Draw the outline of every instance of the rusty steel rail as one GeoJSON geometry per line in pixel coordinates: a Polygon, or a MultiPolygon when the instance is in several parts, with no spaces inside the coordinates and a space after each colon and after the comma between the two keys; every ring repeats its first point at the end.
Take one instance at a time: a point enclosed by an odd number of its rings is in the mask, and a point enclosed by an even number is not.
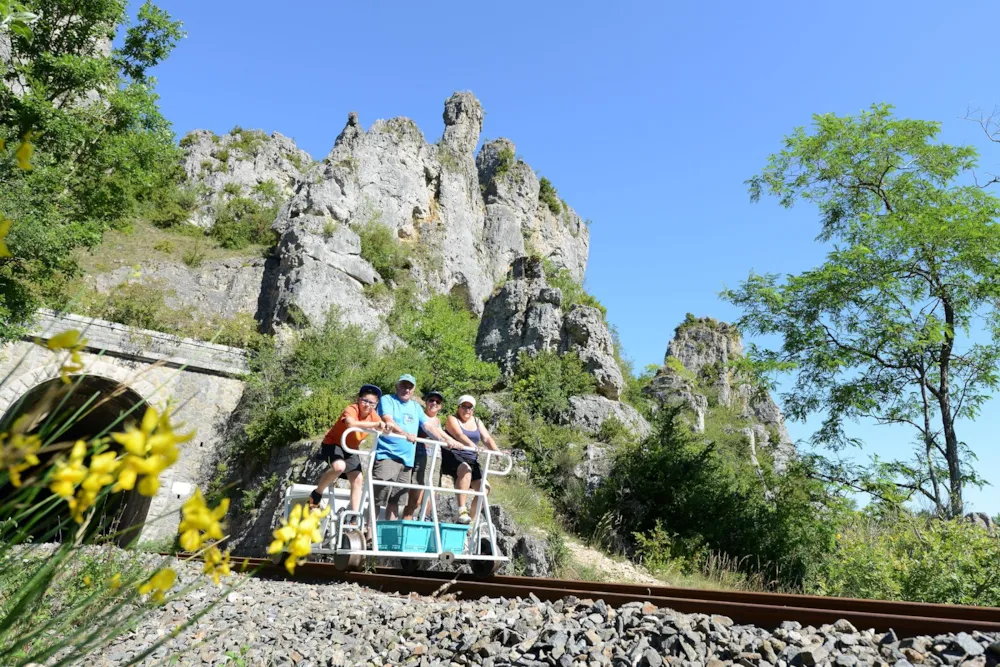
{"type": "Polygon", "coordinates": [[[741,624],[750,624],[773,629],[786,619],[815,626],[846,619],[860,630],[870,628],[882,632],[892,629],[900,636],[930,635],[963,631],[1000,632],[1000,608],[870,600],[802,595],[729,591],[507,576],[496,576],[486,580],[442,572],[422,572],[412,577],[394,570],[379,567],[373,572],[341,572],[329,563],[305,562],[297,566],[295,577],[289,577],[283,566],[266,559],[233,559],[234,569],[270,578],[309,582],[347,582],[389,593],[432,595],[451,594],[460,599],[474,599],[482,597],[530,597],[553,602],[568,596],[584,599],[602,599],[606,604],[617,607],[630,602],[646,602],[680,612],[724,615],[741,624]]]}

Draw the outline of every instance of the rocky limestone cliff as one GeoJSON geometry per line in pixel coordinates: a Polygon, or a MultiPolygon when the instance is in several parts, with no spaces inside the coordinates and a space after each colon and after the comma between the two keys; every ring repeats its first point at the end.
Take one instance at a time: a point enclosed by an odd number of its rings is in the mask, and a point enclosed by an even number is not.
{"type": "Polygon", "coordinates": [[[643,437],[649,433],[649,425],[632,406],[619,401],[624,384],[622,372],[615,361],[612,338],[601,311],[591,306],[575,305],[567,313],[562,312],[562,290],[547,285],[542,260],[536,257],[520,257],[514,261],[508,278],[501,288],[486,303],[476,340],[476,352],[481,359],[497,363],[504,378],[509,378],[514,372],[519,353],[525,352],[531,354],[542,351],[573,352],[580,357],[586,370],[594,376],[598,395],[576,396],[570,398],[570,406],[562,421],[591,434],[597,434],[605,420],[613,416],[635,433],[643,437]]]}
{"type": "Polygon", "coordinates": [[[643,391],[661,405],[681,405],[693,415],[692,426],[696,432],[705,432],[706,417],[713,408],[724,407],[739,420],[739,427],[749,445],[755,465],[758,447],[767,448],[774,458],[776,469],[782,469],[789,458],[795,455],[794,445],[785,426],[781,411],[768,394],[756,391],[750,383],[741,380],[738,372],[731,365],[744,356],[742,340],[737,328],[711,318],[695,318],[689,314],[670,341],[663,366],[643,391]]]}
{"type": "Polygon", "coordinates": [[[437,144],[429,144],[412,120],[405,118],[376,121],[366,132],[353,112],[329,155],[298,183],[293,197],[283,206],[273,227],[281,236],[277,250],[279,266],[273,325],[281,325],[297,314],[312,323],[321,322],[329,305],[337,305],[346,319],[375,328],[382,309],[364,295],[363,287],[381,280],[358,254],[354,225],[376,223],[389,227],[414,253],[410,274],[422,294],[447,293],[459,294],[473,312],[479,313],[497,281],[505,276],[511,261],[526,252],[526,245],[582,279],[588,253],[589,233],[569,208],[558,221],[538,198],[538,179],[527,165],[511,157],[514,145],[504,141],[486,143],[476,161],[475,150],[482,127],[483,110],[472,93],[456,93],[445,103],[443,136],[437,144]]]}
{"type": "Polygon", "coordinates": [[[213,226],[218,205],[239,196],[257,199],[274,198],[284,201],[292,196],[297,185],[312,162],[310,155],[297,147],[293,140],[275,132],[269,136],[259,130],[243,130],[238,128],[229,134],[220,136],[205,130],[196,130],[186,135],[180,142],[184,153],[182,164],[188,182],[196,185],[199,195],[199,206],[188,222],[204,228],[213,226]]]}
{"type": "Polygon", "coordinates": [[[625,382],[614,358],[612,338],[600,311],[593,307],[576,305],[567,314],[562,311],[562,290],[547,285],[542,261],[536,257],[521,257],[514,261],[509,277],[498,292],[487,300],[477,338],[476,351],[481,359],[497,363],[503,375],[508,377],[513,373],[518,356],[522,351],[531,353],[546,350],[577,353],[590,373],[594,375],[599,393],[613,401],[619,398],[625,382]]]}

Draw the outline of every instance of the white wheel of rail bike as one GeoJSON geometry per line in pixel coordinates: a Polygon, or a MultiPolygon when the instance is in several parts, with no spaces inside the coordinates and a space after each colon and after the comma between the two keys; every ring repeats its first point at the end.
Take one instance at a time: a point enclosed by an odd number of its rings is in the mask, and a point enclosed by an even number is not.
{"type": "MultiPolygon", "coordinates": [[[[378,486],[424,492],[423,500],[412,520],[384,520],[384,508],[376,506],[372,471],[375,463],[374,452],[350,448],[346,444],[347,434],[361,432],[379,436],[378,430],[347,428],[342,437],[341,446],[345,451],[367,457],[359,512],[350,511],[349,490],[329,488],[324,492],[320,507],[330,506],[332,510],[322,521],[320,528],[323,539],[314,554],[334,556],[334,566],[341,570],[360,570],[367,557],[400,559],[402,569],[408,573],[417,572],[426,561],[467,562],[475,575],[482,578],[492,576],[509,559],[501,554],[492,520],[487,491],[461,490],[433,485],[431,481],[445,443],[419,437],[415,442],[424,444],[427,455],[427,485],[377,481],[378,486]],[[437,497],[441,493],[482,497],[476,513],[469,524],[446,523],[439,520],[437,497]]],[[[504,476],[510,473],[514,462],[509,454],[477,447],[477,453],[486,456],[482,471],[481,489],[487,489],[490,476],[504,476]],[[494,459],[506,459],[506,466],[501,470],[490,469],[494,459]]],[[[285,490],[283,514],[287,518],[295,505],[306,505],[315,485],[293,484],[285,490]]]]}

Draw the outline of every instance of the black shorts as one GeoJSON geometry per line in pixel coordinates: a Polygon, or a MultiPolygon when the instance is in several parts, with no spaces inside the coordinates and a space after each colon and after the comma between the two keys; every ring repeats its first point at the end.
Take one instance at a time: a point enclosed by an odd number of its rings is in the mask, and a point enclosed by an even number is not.
{"type": "Polygon", "coordinates": [[[446,475],[453,478],[457,478],[458,467],[463,463],[470,466],[472,476],[471,478],[473,482],[483,479],[480,465],[477,459],[468,459],[464,457],[460,457],[449,450],[443,450],[441,454],[441,474],[446,475]]]}
{"type": "Polygon", "coordinates": [[[357,472],[361,472],[362,466],[359,455],[346,452],[340,445],[328,444],[323,443],[321,447],[320,458],[331,464],[339,460],[344,461],[346,466],[345,473],[357,472]]]}

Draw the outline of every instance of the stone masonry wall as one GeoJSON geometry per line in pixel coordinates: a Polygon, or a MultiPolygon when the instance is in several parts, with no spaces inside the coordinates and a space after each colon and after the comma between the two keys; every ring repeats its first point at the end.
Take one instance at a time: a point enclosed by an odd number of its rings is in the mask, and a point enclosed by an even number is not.
{"type": "MultiPolygon", "coordinates": [[[[78,329],[89,342],[81,356],[85,368],[78,374],[98,376],[126,385],[156,409],[165,410],[170,399],[174,400],[176,420],[185,423],[181,431],[196,430],[196,437],[181,445],[180,460],[160,476],[161,491],[152,499],[141,539],[154,541],[176,535],[180,506],[199,487],[206,489],[211,476],[213,455],[226,423],[242,395],[244,386],[238,376],[247,369],[243,350],[142,330],[130,330],[123,326],[76,316],[58,316],[50,312],[41,312],[37,321],[34,335],[44,338],[69,329],[78,329]]],[[[59,367],[64,363],[65,353],[54,353],[32,342],[22,341],[4,345],[0,350],[0,415],[4,414],[24,394],[40,384],[59,377],[59,367]]]]}

